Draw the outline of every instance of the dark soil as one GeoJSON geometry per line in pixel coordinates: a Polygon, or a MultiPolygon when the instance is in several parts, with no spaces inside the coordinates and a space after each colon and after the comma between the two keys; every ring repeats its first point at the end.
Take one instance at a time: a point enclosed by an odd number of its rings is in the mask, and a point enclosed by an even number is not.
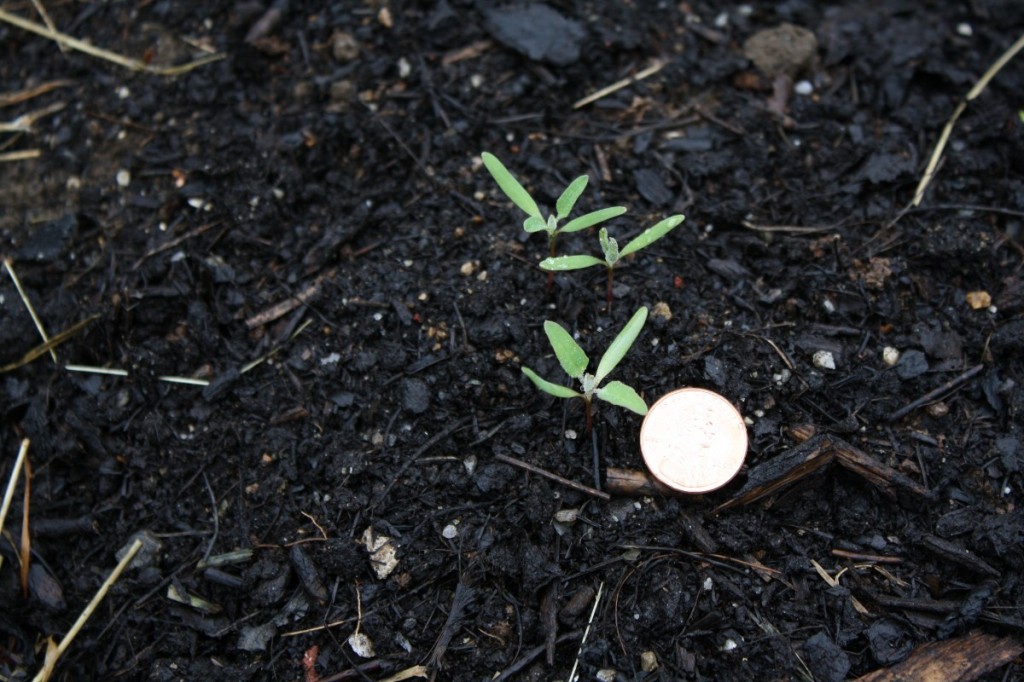
{"type": "MultiPolygon", "coordinates": [[[[567,680],[578,655],[580,680],[841,680],[915,661],[927,644],[959,646],[974,632],[990,638],[962,679],[1023,680],[1024,577],[1024,245],[1024,56],[1011,60],[961,116],[921,205],[907,208],[941,131],[959,101],[1024,29],[1021,3],[672,3],[558,0],[525,20],[527,46],[515,12],[472,2],[158,2],[43,2],[60,31],[154,65],[182,64],[214,51],[225,57],[173,77],[134,72],[0,22],[0,121],[42,111],[26,131],[0,133],[1,153],[38,149],[38,157],[0,162],[1,247],[50,336],[92,319],[55,349],[5,372],[1,381],[3,486],[24,437],[31,441],[31,580],[23,597],[17,558],[26,506],[19,483],[0,544],[0,679],[29,679],[42,664],[47,636],[64,636],[137,533],[147,547],[116,583],[56,667],[59,680],[382,680],[418,665],[436,680],[567,680]],[[659,307],[614,377],[636,387],[649,403],[676,387],[703,386],[724,394],[749,420],[747,467],[728,487],[701,497],[591,495],[507,463],[507,456],[601,490],[609,467],[641,469],[637,415],[599,403],[592,435],[585,432],[582,405],[541,395],[519,371],[522,363],[555,380],[559,371],[541,327],[550,318],[570,328],[595,358],[638,306],[659,307]],[[574,176],[591,175],[581,207],[629,206],[611,231],[624,238],[677,211],[687,222],[617,272],[615,307],[605,310],[602,272],[559,274],[550,293],[537,266],[547,242],[520,230],[521,217],[479,164],[482,150],[494,152],[548,206],[574,176]],[[787,21],[817,35],[816,58],[792,69],[814,92],[794,95],[743,56],[746,39],[787,21]],[[572,103],[648,66],[662,58],[661,71],[577,109],[572,103]],[[371,536],[397,552],[390,574],[365,548],[371,536]],[[360,659],[347,641],[357,631],[371,640],[376,654],[360,659]],[[843,458],[855,451],[883,468],[871,477],[843,458]],[[769,494],[721,508],[744,491],[775,482],[769,494]],[[809,453],[832,458],[829,466],[787,469],[809,453]],[[818,351],[830,351],[835,369],[815,365],[818,351]],[[887,346],[903,354],[894,367],[882,359],[887,346]],[[67,365],[125,370],[120,377],[67,365]]],[[[0,278],[0,364],[16,363],[42,341],[7,271],[0,278]]],[[[597,252],[595,233],[563,237],[562,252],[597,252]]],[[[14,1],[5,10],[38,20],[33,3],[14,1]]]]}

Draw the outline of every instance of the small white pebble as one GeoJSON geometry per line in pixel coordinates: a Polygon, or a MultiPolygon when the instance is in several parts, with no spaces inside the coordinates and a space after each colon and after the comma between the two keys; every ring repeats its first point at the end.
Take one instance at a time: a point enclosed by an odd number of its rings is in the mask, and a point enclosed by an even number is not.
{"type": "Polygon", "coordinates": [[[205,203],[203,199],[199,197],[192,197],[187,200],[188,205],[196,209],[202,209],[205,203]]]}
{"type": "Polygon", "coordinates": [[[117,89],[116,93],[119,98],[123,100],[123,99],[127,99],[131,96],[131,92],[127,86],[122,86],[117,89]]]}
{"type": "Polygon", "coordinates": [[[131,182],[131,172],[125,169],[119,169],[116,175],[116,181],[119,187],[128,187],[131,182]]]}
{"type": "Polygon", "coordinates": [[[470,84],[475,90],[481,87],[484,81],[483,75],[479,74],[472,74],[470,77],[470,84]]]}
{"type": "Polygon", "coordinates": [[[442,532],[442,536],[446,539],[452,540],[458,536],[458,530],[456,526],[452,524],[447,524],[444,528],[442,532]]]}
{"type": "Polygon", "coordinates": [[[827,298],[823,300],[823,307],[825,312],[830,314],[835,312],[835,304],[831,300],[827,298]]]}
{"type": "Polygon", "coordinates": [[[970,23],[962,22],[957,24],[956,28],[956,32],[961,36],[965,37],[969,37],[973,35],[973,29],[970,23]]]}
{"type": "Polygon", "coordinates": [[[708,577],[704,580],[703,587],[704,591],[709,591],[713,589],[713,579],[710,577],[708,577]]]}
{"type": "Polygon", "coordinates": [[[566,430],[564,435],[567,440],[576,440],[578,436],[577,432],[572,429],[566,430]]]}
{"type": "Polygon", "coordinates": [[[895,347],[887,346],[883,348],[882,354],[883,362],[890,367],[896,365],[900,357],[900,352],[895,347]]]}
{"type": "Polygon", "coordinates": [[[732,651],[738,648],[738,644],[734,640],[730,638],[725,641],[722,647],[722,652],[727,652],[732,651]]]}
{"type": "Polygon", "coordinates": [[[407,78],[410,74],[412,69],[410,63],[406,58],[403,57],[398,60],[398,73],[400,78],[407,78]]]}
{"type": "Polygon", "coordinates": [[[554,518],[556,522],[564,524],[574,524],[578,517],[579,509],[564,509],[556,512],[554,518]]]}
{"type": "Polygon", "coordinates": [[[729,16],[727,12],[721,12],[714,19],[713,23],[716,28],[724,28],[728,26],[729,22],[729,16]]]}
{"type": "Polygon", "coordinates": [[[477,466],[477,459],[475,455],[469,455],[463,460],[463,464],[465,468],[468,475],[472,476],[474,473],[477,466]]]}
{"type": "Polygon", "coordinates": [[[814,87],[810,81],[806,80],[799,80],[794,86],[794,92],[798,95],[807,96],[813,93],[814,87]]]}
{"type": "Polygon", "coordinates": [[[836,367],[833,354],[830,351],[821,350],[814,352],[812,359],[813,365],[821,369],[834,370],[836,367]]]}

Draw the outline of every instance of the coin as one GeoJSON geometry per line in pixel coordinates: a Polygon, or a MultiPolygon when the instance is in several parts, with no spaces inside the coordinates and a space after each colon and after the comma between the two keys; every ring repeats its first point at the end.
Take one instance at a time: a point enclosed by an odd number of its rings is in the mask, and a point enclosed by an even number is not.
{"type": "Polygon", "coordinates": [[[726,398],[714,392],[700,388],[683,388],[668,393],[651,406],[641,426],[640,437],[641,452],[649,471],[662,483],[676,490],[687,493],[705,493],[723,486],[735,476],[744,462],[748,443],[746,426],[741,415],[726,398]]]}

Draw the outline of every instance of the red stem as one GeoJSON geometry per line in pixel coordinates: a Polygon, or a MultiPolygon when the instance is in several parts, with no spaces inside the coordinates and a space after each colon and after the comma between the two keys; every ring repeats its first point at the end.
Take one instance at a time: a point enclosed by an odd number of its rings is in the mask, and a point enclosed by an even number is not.
{"type": "Polygon", "coordinates": [[[607,282],[606,294],[608,310],[609,314],[611,311],[612,304],[613,300],[613,268],[609,267],[608,269],[607,282]]]}

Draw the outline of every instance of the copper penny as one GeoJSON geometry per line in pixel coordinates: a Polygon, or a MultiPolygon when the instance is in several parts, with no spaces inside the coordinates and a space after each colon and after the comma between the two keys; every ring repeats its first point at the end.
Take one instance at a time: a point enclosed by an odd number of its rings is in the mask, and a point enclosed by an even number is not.
{"type": "Polygon", "coordinates": [[[728,483],[736,474],[744,463],[748,442],[746,426],[741,415],[726,398],[714,392],[699,388],[684,388],[666,394],[651,406],[643,422],[640,433],[641,451],[649,471],[662,483],[678,491],[689,493],[703,493],[714,490],[728,483]]]}

